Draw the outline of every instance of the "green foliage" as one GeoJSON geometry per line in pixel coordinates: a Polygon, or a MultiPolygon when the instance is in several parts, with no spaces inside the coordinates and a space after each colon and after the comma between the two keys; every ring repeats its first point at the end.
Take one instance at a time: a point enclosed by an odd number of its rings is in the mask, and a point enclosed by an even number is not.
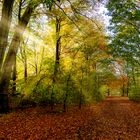
{"type": "MultiPolygon", "coordinates": [[[[44,0],[45,5],[46,3],[47,9],[48,7],[51,11],[51,9],[54,3],[54,0],[44,0]]],[[[55,1],[56,1],[57,0],[55,0],[55,1]]]]}
{"type": "Polygon", "coordinates": [[[136,86],[131,87],[131,90],[129,95],[129,99],[137,102],[140,102],[140,85],[136,85],[136,86]]]}
{"type": "Polygon", "coordinates": [[[138,61],[139,61],[139,45],[140,41],[139,37],[140,29],[140,25],[138,21],[140,20],[140,11],[139,7],[137,3],[131,0],[122,1],[120,0],[111,0],[110,2],[109,0],[107,7],[109,11],[109,13],[108,13],[111,17],[110,23],[111,23],[110,27],[111,32],[113,32],[110,46],[111,50],[111,53],[116,57],[121,57],[127,61],[134,63],[138,61]]]}
{"type": "Polygon", "coordinates": [[[125,88],[123,85],[121,89],[124,93],[125,91],[129,92],[129,95],[130,99],[138,101],[139,99],[139,85],[138,87],[140,80],[136,85],[135,80],[139,78],[137,74],[136,68],[137,69],[138,69],[140,62],[139,64],[140,58],[140,53],[139,49],[140,39],[139,32],[140,34],[140,10],[139,3],[135,1],[129,0],[123,0],[125,1],[117,0],[110,0],[107,5],[108,11],[108,15],[111,16],[110,24],[109,28],[111,32],[110,42],[109,46],[110,50],[110,54],[112,54],[115,59],[122,59],[124,62],[123,67],[123,75],[124,75],[128,76],[129,82],[128,80],[128,84],[125,88]]]}
{"type": "Polygon", "coordinates": [[[137,73],[134,73],[133,77],[130,82],[130,88],[129,86],[130,89],[129,98],[134,101],[139,102],[140,102],[140,74],[137,70],[137,73]]]}

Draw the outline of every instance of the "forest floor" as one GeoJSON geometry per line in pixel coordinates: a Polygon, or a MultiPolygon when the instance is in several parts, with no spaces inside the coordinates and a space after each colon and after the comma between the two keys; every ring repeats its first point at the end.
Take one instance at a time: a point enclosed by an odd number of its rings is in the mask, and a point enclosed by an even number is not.
{"type": "Polygon", "coordinates": [[[0,117],[0,139],[7,140],[7,139],[14,140],[140,140],[140,104],[129,101],[127,97],[111,97],[106,99],[106,100],[95,105],[89,106],[83,106],[81,110],[75,108],[65,113],[48,113],[45,107],[39,107],[26,109],[22,111],[21,110],[4,115],[0,117]]]}

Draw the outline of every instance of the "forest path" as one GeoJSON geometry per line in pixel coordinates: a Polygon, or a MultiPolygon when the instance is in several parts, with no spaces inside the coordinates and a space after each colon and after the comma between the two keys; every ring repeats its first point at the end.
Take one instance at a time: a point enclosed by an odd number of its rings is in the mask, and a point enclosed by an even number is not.
{"type": "Polygon", "coordinates": [[[21,111],[14,112],[4,116],[0,117],[0,139],[21,140],[140,140],[140,104],[134,103],[130,101],[125,97],[109,97],[104,101],[92,106],[83,106],[81,110],[76,108],[67,112],[68,113],[51,114],[46,111],[46,108],[42,107],[32,108],[21,111]]]}
{"type": "Polygon", "coordinates": [[[140,140],[140,104],[135,103],[130,101],[129,100],[127,97],[110,97],[98,106],[100,111],[94,116],[96,116],[93,123],[92,127],[95,128],[94,131],[95,135],[91,138],[93,139],[110,140],[140,140]]]}

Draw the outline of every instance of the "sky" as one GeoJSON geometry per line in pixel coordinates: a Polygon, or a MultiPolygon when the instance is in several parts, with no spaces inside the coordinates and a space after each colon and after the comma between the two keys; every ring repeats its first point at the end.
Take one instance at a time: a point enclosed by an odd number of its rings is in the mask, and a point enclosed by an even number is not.
{"type": "Polygon", "coordinates": [[[107,27],[109,24],[109,20],[110,18],[107,14],[108,11],[107,8],[106,9],[104,5],[101,5],[98,12],[100,13],[98,14],[101,14],[103,18],[103,21],[107,27]]]}
{"type": "Polygon", "coordinates": [[[104,23],[106,32],[108,34],[110,34],[110,30],[109,32],[108,27],[110,24],[109,19],[110,21],[111,17],[107,15],[108,11],[106,7],[105,8],[105,4],[100,4],[98,8],[97,7],[97,12],[100,16],[101,14],[101,16],[100,20],[104,23]]]}

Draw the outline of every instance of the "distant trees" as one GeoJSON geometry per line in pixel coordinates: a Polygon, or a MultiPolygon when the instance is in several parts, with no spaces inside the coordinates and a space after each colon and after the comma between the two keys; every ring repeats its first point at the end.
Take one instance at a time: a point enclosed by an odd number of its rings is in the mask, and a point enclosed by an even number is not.
{"type": "MultiPolygon", "coordinates": [[[[139,69],[140,65],[139,61],[140,59],[140,54],[139,56],[140,49],[140,45],[139,47],[140,41],[140,35],[139,37],[140,29],[140,21],[139,23],[140,17],[140,11],[139,2],[135,1],[128,0],[124,1],[119,0],[113,1],[115,0],[112,0],[108,2],[107,7],[109,11],[108,13],[111,17],[110,23],[111,23],[110,27],[109,27],[112,33],[111,38],[110,36],[111,42],[109,46],[113,55],[114,59],[118,58],[122,59],[124,62],[124,76],[128,75],[127,76],[129,81],[128,80],[127,89],[127,95],[130,89],[130,95],[132,91],[133,92],[131,87],[135,86],[134,85],[133,82],[129,82],[131,81],[134,81],[135,77],[138,81],[139,77],[139,74],[138,76],[136,69],[139,69]]],[[[140,82],[139,80],[138,84],[140,82]]]]}

